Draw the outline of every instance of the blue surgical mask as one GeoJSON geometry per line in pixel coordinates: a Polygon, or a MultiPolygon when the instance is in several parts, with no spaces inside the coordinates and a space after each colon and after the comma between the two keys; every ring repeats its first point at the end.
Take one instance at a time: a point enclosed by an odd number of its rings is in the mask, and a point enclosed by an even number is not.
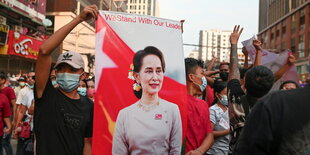
{"type": "Polygon", "coordinates": [[[86,96],[86,92],[87,92],[86,88],[81,87],[80,86],[77,90],[80,95],[85,96],[86,96]]]}
{"type": "Polygon", "coordinates": [[[55,79],[53,82],[52,80],[52,84],[53,86],[57,85],[57,83],[55,79]]]}
{"type": "Polygon", "coordinates": [[[25,86],[26,83],[24,82],[19,82],[19,84],[21,87],[25,86]]]}
{"type": "Polygon", "coordinates": [[[32,89],[34,88],[34,85],[29,85],[27,82],[26,84],[27,86],[32,89]]]}
{"type": "Polygon", "coordinates": [[[225,94],[224,96],[222,96],[220,101],[221,103],[222,104],[226,106],[228,106],[228,98],[225,94]]]}
{"type": "Polygon", "coordinates": [[[202,75],[202,84],[200,85],[196,83],[193,83],[197,85],[198,85],[202,93],[206,88],[207,86],[207,80],[204,75],[203,77],[202,75]]]}
{"type": "Polygon", "coordinates": [[[81,74],[64,73],[57,73],[56,77],[56,81],[60,88],[66,92],[71,92],[79,86],[80,76],[81,74]]]}

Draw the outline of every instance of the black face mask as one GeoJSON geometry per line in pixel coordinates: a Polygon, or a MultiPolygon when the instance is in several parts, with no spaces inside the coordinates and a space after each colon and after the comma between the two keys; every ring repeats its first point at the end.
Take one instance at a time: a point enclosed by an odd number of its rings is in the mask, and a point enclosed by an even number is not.
{"type": "Polygon", "coordinates": [[[221,79],[224,81],[227,81],[228,79],[229,73],[227,72],[220,72],[220,74],[219,74],[221,79]]]}

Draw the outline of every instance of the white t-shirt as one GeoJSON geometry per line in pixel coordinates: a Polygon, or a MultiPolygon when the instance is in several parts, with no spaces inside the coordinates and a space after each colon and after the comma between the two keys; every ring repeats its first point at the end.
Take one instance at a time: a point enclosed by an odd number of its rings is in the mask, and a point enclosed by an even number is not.
{"type": "Polygon", "coordinates": [[[15,87],[14,90],[16,96],[18,96],[19,93],[22,88],[19,86],[17,87],[15,87]]]}
{"type": "Polygon", "coordinates": [[[26,86],[20,90],[17,97],[16,104],[22,104],[24,99],[24,96],[28,94],[29,92],[33,92],[33,90],[26,86]]]}
{"type": "MultiPolygon", "coordinates": [[[[28,109],[29,109],[31,105],[34,100],[34,97],[33,90],[26,86],[22,89],[21,89],[17,98],[16,104],[21,104],[27,107],[27,110],[25,115],[28,117],[24,120],[27,122],[31,119],[29,118],[33,116],[28,114],[28,109]]],[[[31,127],[31,131],[33,128],[33,118],[30,123],[31,127]]]]}

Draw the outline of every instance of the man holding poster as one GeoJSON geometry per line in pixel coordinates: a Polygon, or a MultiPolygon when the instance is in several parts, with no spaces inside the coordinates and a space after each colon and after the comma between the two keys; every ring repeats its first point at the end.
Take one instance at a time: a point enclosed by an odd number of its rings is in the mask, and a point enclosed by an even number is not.
{"type": "Polygon", "coordinates": [[[181,150],[182,136],[184,139],[187,119],[186,108],[186,83],[185,74],[184,62],[182,39],[181,22],[149,16],[116,12],[100,11],[96,25],[96,59],[95,63],[96,89],[94,109],[93,152],[94,155],[109,154],[180,154],[181,150]],[[133,89],[136,90],[133,94],[133,89]]]}
{"type": "Polygon", "coordinates": [[[56,80],[59,85],[59,88],[54,88],[49,77],[52,60],[51,56],[54,49],[61,44],[61,43],[74,27],[80,23],[89,19],[97,17],[98,11],[96,5],[85,7],[83,11],[74,19],[56,32],[41,46],[36,67],[36,81],[34,94],[35,98],[34,128],[36,140],[36,154],[53,155],[57,154],[60,155],[88,155],[92,154],[90,139],[92,136],[93,104],[86,96],[82,96],[78,94],[77,89],[80,81],[85,79],[84,65],[84,61],[79,53],[69,51],[64,53],[59,56],[56,65],[56,80]]]}

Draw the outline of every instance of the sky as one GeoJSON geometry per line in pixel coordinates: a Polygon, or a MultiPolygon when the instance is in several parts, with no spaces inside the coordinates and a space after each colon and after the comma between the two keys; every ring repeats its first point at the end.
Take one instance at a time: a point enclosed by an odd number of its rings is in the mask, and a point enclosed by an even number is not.
{"type": "MultiPolygon", "coordinates": [[[[183,39],[183,43],[190,44],[194,44],[198,45],[199,41],[199,34],[200,30],[216,29],[227,30],[233,30],[234,25],[239,25],[244,27],[243,33],[240,37],[239,42],[246,40],[252,37],[258,33],[258,14],[259,0],[159,0],[160,17],[165,18],[176,20],[185,20],[184,27],[183,39]]],[[[190,46],[184,46],[184,55],[186,58],[189,54],[196,47],[190,46]]]]}

